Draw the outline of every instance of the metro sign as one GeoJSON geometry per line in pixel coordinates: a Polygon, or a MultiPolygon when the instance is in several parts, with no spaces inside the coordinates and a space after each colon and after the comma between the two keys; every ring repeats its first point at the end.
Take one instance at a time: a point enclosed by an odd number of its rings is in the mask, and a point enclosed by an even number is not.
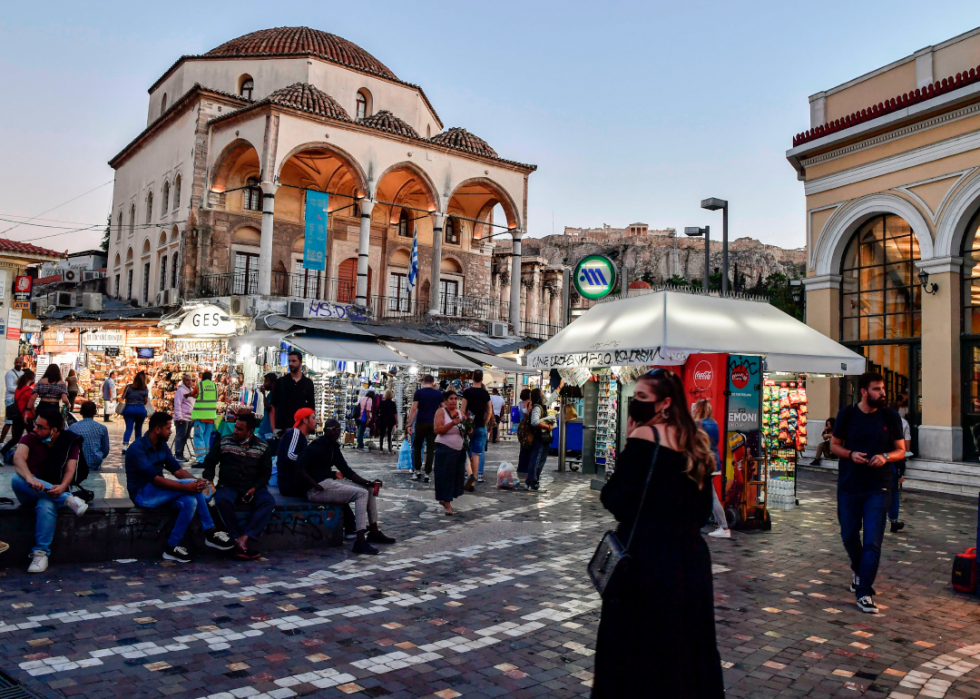
{"type": "Polygon", "coordinates": [[[615,285],[616,277],[616,270],[614,264],[607,257],[600,255],[589,255],[582,259],[575,268],[574,275],[574,284],[577,292],[584,298],[594,300],[599,299],[609,294],[615,285]]]}

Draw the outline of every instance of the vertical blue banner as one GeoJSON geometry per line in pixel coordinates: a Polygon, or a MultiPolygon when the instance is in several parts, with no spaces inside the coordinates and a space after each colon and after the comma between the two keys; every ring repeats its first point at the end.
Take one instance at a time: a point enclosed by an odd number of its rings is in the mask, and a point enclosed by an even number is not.
{"type": "Polygon", "coordinates": [[[306,190],[305,238],[303,264],[304,269],[321,271],[325,271],[325,256],[327,244],[327,230],[329,194],[312,190],[306,190]]]}

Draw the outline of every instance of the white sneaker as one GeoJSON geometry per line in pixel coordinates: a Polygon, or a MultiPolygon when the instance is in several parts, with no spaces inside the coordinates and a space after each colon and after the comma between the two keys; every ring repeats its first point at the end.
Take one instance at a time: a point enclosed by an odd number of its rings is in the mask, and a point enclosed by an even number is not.
{"type": "Polygon", "coordinates": [[[709,533],[708,536],[719,538],[731,539],[731,530],[720,527],[717,529],[709,533]]]}
{"type": "Polygon", "coordinates": [[[82,516],[87,510],[89,506],[85,501],[75,496],[69,496],[66,501],[66,506],[77,516],[82,516]]]}
{"type": "Polygon", "coordinates": [[[43,573],[48,567],[48,555],[42,551],[34,551],[32,555],[32,560],[28,569],[28,573],[43,573]]]}

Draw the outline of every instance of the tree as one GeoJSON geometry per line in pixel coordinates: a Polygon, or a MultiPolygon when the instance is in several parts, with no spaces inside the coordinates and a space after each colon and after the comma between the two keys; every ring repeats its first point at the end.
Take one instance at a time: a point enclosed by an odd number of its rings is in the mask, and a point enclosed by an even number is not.
{"type": "Polygon", "coordinates": [[[107,223],[101,243],[100,248],[104,253],[108,254],[110,240],[111,230],[111,214],[107,216],[107,223]]]}

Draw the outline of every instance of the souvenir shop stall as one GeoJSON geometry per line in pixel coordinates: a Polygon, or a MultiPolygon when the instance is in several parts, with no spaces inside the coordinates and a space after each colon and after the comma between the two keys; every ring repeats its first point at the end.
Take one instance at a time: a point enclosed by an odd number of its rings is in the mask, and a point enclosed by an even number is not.
{"type": "Polygon", "coordinates": [[[533,370],[510,359],[494,355],[468,350],[455,350],[460,355],[484,366],[485,372],[485,383],[489,390],[496,387],[504,400],[504,421],[500,428],[500,434],[516,432],[517,425],[510,420],[511,408],[518,404],[520,393],[529,377],[540,379],[540,371],[533,370]]]}
{"type": "MultiPolygon", "coordinates": [[[[719,448],[724,467],[714,483],[734,525],[752,526],[768,524],[767,502],[789,507],[795,502],[790,474],[795,478],[795,450],[806,442],[806,375],[854,375],[864,372],[864,358],[763,301],[670,290],[600,302],[529,355],[529,368],[541,370],[557,369],[566,382],[584,387],[586,440],[591,441],[590,428],[595,431],[595,471],[608,477],[614,469],[617,450],[625,444],[628,409],[636,379],[655,367],[665,367],[681,375],[691,409],[699,399],[709,399],[721,433],[719,448]]],[[[584,459],[583,470],[588,473],[590,464],[584,459]]]]}

